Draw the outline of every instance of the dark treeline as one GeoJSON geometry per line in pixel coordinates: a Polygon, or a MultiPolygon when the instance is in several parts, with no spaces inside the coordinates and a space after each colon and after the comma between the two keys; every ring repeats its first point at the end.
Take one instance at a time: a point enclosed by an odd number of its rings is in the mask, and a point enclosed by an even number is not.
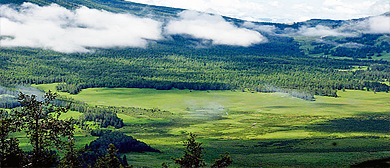
{"type": "Polygon", "coordinates": [[[106,129],[95,129],[91,131],[91,135],[94,136],[102,136],[108,134],[112,132],[112,130],[106,129]]]}
{"type": "MultiPolygon", "coordinates": [[[[274,91],[268,87],[274,87],[296,93],[305,93],[293,95],[308,95],[300,98],[310,97],[314,95],[337,96],[337,90],[346,89],[364,90],[370,82],[384,82],[389,80],[390,64],[385,61],[341,60],[324,57],[308,57],[299,48],[299,44],[289,37],[269,37],[270,43],[260,44],[249,47],[215,46],[208,44],[203,44],[200,40],[173,36],[174,40],[161,41],[144,49],[136,48],[100,49],[93,53],[84,53],[64,54],[51,51],[38,49],[16,48],[0,49],[0,84],[7,86],[21,84],[64,83],[57,86],[58,90],[75,94],[85,88],[104,87],[151,88],[167,90],[172,88],[202,90],[245,90],[265,92],[274,91]],[[369,70],[354,71],[350,70],[355,66],[368,66],[369,70]],[[184,44],[179,43],[181,40],[184,44]]],[[[389,90],[388,86],[384,85],[378,90],[385,91],[389,90]]]]}
{"type": "Polygon", "coordinates": [[[119,113],[123,113],[130,116],[137,117],[142,116],[146,116],[156,118],[170,118],[169,116],[173,115],[173,113],[168,111],[162,110],[157,108],[147,109],[135,107],[128,107],[106,106],[98,105],[94,106],[88,105],[87,103],[81,102],[68,97],[61,97],[53,103],[56,105],[64,106],[70,104],[70,110],[75,111],[77,111],[83,113],[90,113],[94,112],[99,113],[103,111],[107,111],[107,112],[116,114],[119,113]]]}
{"type": "Polygon", "coordinates": [[[85,123],[88,121],[92,121],[100,127],[105,128],[109,127],[107,126],[112,126],[116,128],[121,128],[124,126],[123,119],[119,118],[117,115],[118,110],[114,110],[116,109],[104,106],[91,106],[85,103],[77,101],[72,100],[74,99],[67,98],[63,98],[54,102],[55,105],[63,106],[69,104],[70,104],[70,110],[77,111],[83,113],[76,121],[76,122],[80,127],[82,129],[89,129],[88,124],[85,123]]]}
{"type": "Polygon", "coordinates": [[[109,126],[113,126],[116,128],[121,128],[124,126],[123,121],[123,119],[121,119],[114,113],[109,111],[105,111],[91,110],[92,111],[84,112],[83,114],[79,119],[79,123],[78,123],[82,128],[85,124],[83,123],[86,121],[93,121],[103,128],[107,128],[109,126]]]}
{"type": "MultiPolygon", "coordinates": [[[[83,113],[76,121],[76,122],[82,129],[89,130],[89,125],[85,122],[89,121],[93,121],[98,125],[103,128],[107,128],[108,126],[112,126],[116,128],[121,128],[124,126],[123,119],[121,119],[116,115],[119,113],[125,114],[129,116],[136,117],[141,117],[164,118],[168,118],[166,119],[172,118],[173,114],[172,112],[167,111],[156,108],[148,109],[133,107],[101,106],[103,105],[96,106],[92,106],[87,104],[83,102],[77,101],[71,98],[65,97],[61,97],[52,103],[59,106],[66,106],[70,104],[69,109],[73,111],[77,111],[83,113]]],[[[93,134],[97,135],[96,130],[93,134]]]]}

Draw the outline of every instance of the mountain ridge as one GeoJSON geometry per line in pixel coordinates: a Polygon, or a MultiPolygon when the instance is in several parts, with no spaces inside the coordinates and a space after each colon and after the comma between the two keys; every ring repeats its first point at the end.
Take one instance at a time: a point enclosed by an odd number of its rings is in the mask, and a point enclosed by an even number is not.
{"type": "MultiPolygon", "coordinates": [[[[105,10],[110,12],[121,13],[125,12],[133,14],[139,16],[143,16],[147,15],[152,14],[153,18],[166,19],[170,17],[177,17],[177,14],[187,9],[185,9],[162,6],[143,4],[129,1],[119,0],[3,0],[0,4],[6,4],[11,3],[20,4],[25,2],[29,2],[37,4],[41,6],[48,5],[52,3],[55,3],[68,9],[74,9],[81,6],[85,6],[89,8],[100,9],[105,10]]],[[[298,28],[301,26],[305,26],[314,27],[318,25],[328,26],[335,27],[340,26],[340,24],[346,23],[366,20],[374,16],[371,16],[362,18],[342,20],[324,19],[317,19],[315,18],[305,21],[290,23],[261,22],[259,21],[249,21],[232,17],[222,16],[224,18],[229,21],[236,23],[250,22],[261,25],[272,25],[279,28],[285,27],[292,28],[298,28]]],[[[390,16],[390,11],[385,13],[378,16],[390,16]]]]}

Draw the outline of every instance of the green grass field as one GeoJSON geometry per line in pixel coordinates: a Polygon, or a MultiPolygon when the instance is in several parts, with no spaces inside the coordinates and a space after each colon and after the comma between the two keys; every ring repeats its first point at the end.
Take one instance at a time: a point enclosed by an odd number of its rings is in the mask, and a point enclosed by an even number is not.
{"type": "MultiPolygon", "coordinates": [[[[102,105],[150,108],[157,108],[174,112],[173,118],[158,118],[120,114],[117,115],[123,119],[126,126],[118,130],[141,140],[162,151],[162,154],[150,153],[127,153],[129,163],[139,166],[159,167],[163,161],[173,166],[170,156],[178,157],[182,155],[183,148],[182,143],[188,133],[192,132],[199,135],[198,140],[204,143],[206,152],[205,160],[210,163],[221,154],[229,151],[235,162],[233,167],[283,167],[287,166],[302,167],[347,167],[352,164],[367,160],[390,156],[390,112],[390,94],[350,90],[338,92],[340,97],[334,98],[317,96],[315,101],[307,101],[290,97],[286,94],[278,93],[259,93],[224,91],[158,90],[150,89],[120,88],[93,88],[84,90],[76,95],[70,95],[66,93],[59,93],[64,96],[69,96],[77,100],[86,102],[91,105],[102,105]]],[[[55,90],[55,84],[35,86],[43,90],[55,90]]],[[[87,143],[92,138],[80,136],[80,142],[87,143]]],[[[63,117],[77,116],[81,113],[72,112],[63,117]]],[[[84,131],[79,135],[85,135],[84,131]]]]}
{"type": "MultiPolygon", "coordinates": [[[[300,99],[291,97],[287,94],[279,93],[258,93],[226,91],[202,91],[180,90],[176,89],[170,90],[139,89],[137,88],[91,88],[83,90],[78,95],[72,95],[61,92],[61,95],[73,97],[76,100],[85,102],[91,105],[122,106],[127,107],[156,108],[173,112],[191,115],[196,115],[196,113],[211,113],[213,112],[222,114],[228,111],[245,111],[266,113],[283,114],[316,115],[350,115],[362,113],[381,112],[390,112],[390,94],[386,93],[377,93],[362,91],[348,90],[345,92],[341,91],[337,92],[340,97],[336,98],[316,96],[316,101],[307,101],[300,99]]],[[[39,85],[38,88],[44,90],[55,90],[55,84],[49,84],[45,85],[39,85]]]]}

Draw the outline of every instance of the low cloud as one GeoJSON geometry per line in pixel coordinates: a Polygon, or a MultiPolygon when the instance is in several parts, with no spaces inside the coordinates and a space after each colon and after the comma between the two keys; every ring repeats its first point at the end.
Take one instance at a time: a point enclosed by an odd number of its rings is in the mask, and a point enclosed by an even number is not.
{"type": "Polygon", "coordinates": [[[344,24],[339,27],[335,28],[331,28],[326,26],[318,25],[315,27],[311,27],[303,26],[298,29],[298,31],[294,32],[296,34],[306,36],[344,36],[348,37],[355,36],[360,36],[358,35],[363,33],[380,34],[389,34],[390,32],[390,17],[386,16],[378,16],[374,17],[371,17],[363,21],[357,22],[348,23],[344,24]]]}
{"type": "Polygon", "coordinates": [[[357,34],[343,32],[338,29],[333,29],[325,26],[319,25],[315,26],[317,27],[309,27],[303,26],[298,30],[297,34],[305,36],[354,36],[357,34]]]}
{"type": "Polygon", "coordinates": [[[275,32],[277,28],[273,25],[258,25],[251,22],[245,22],[241,25],[244,27],[249,28],[262,32],[270,33],[274,33],[275,32]]]}
{"type": "Polygon", "coordinates": [[[228,0],[152,0],[125,0],[128,1],[156,5],[173,7],[199,11],[201,12],[205,12],[242,19],[250,21],[268,21],[288,23],[303,21],[310,19],[334,19],[339,20],[352,19],[371,16],[379,15],[383,13],[388,12],[390,7],[389,0],[314,0],[312,1],[304,0],[228,0]]]}
{"type": "Polygon", "coordinates": [[[354,49],[365,47],[365,45],[358,43],[351,42],[345,43],[343,43],[341,44],[333,41],[321,39],[316,39],[316,42],[319,43],[326,44],[334,46],[342,47],[347,48],[356,48],[354,49]]]}
{"type": "Polygon", "coordinates": [[[159,40],[163,39],[165,35],[180,34],[184,34],[212,42],[210,44],[225,45],[249,46],[257,43],[266,42],[266,38],[257,32],[243,28],[239,28],[232,24],[224,20],[221,16],[217,15],[204,14],[192,11],[186,11],[179,13],[179,17],[167,22],[166,28],[163,28],[163,23],[149,18],[143,18],[128,14],[119,14],[83,7],[73,10],[66,9],[56,4],[42,7],[31,3],[25,3],[20,6],[14,7],[7,5],[0,6],[0,47],[26,47],[50,49],[55,51],[67,53],[80,52],[89,52],[94,48],[129,47],[147,47],[149,40],[159,40]]]}
{"type": "Polygon", "coordinates": [[[351,42],[350,43],[346,43],[338,45],[341,47],[348,48],[354,48],[355,49],[365,47],[365,45],[359,43],[355,43],[351,42]]]}
{"type": "MultiPolygon", "coordinates": [[[[262,3],[245,0],[126,0],[128,1],[155,5],[162,6],[166,6],[185,9],[192,10],[226,16],[239,18],[252,21],[259,20],[256,18],[252,18],[259,14],[259,11],[265,11],[264,5],[267,3],[262,3]]],[[[279,5],[276,3],[272,3],[272,5],[279,5]]]]}
{"type": "Polygon", "coordinates": [[[265,42],[268,40],[258,32],[251,30],[243,28],[239,28],[231,23],[228,22],[219,15],[214,15],[196,12],[187,10],[182,12],[178,14],[179,18],[175,20],[170,21],[165,28],[165,32],[172,35],[175,34],[184,34],[189,35],[195,38],[205,39],[212,40],[212,44],[223,45],[250,46],[250,45],[265,42]]]}
{"type": "Polygon", "coordinates": [[[156,21],[148,18],[141,18],[128,14],[116,14],[105,11],[82,7],[75,10],[68,10],[55,4],[48,6],[41,7],[37,5],[29,3],[25,3],[17,8],[12,8],[7,5],[0,6],[0,32],[3,37],[0,42],[1,47],[23,47],[44,48],[66,53],[77,52],[89,52],[91,47],[99,47],[103,48],[114,47],[144,47],[148,44],[147,40],[157,40],[162,38],[161,31],[162,23],[156,21]]]}
{"type": "Polygon", "coordinates": [[[376,17],[373,17],[368,20],[369,28],[369,32],[372,33],[389,33],[390,35],[390,17],[386,16],[380,16],[376,17]]]}
{"type": "MultiPolygon", "coordinates": [[[[181,34],[204,40],[197,47],[209,46],[209,44],[220,45],[233,45],[246,47],[255,44],[268,42],[266,38],[260,33],[273,33],[280,30],[274,26],[264,25],[260,25],[249,22],[245,22],[239,27],[227,21],[219,15],[206,14],[187,10],[179,13],[177,18],[173,18],[165,23],[160,22],[149,18],[143,18],[129,14],[120,13],[120,14],[83,7],[73,10],[66,9],[56,4],[42,7],[31,3],[25,3],[19,6],[14,6],[4,5],[0,6],[0,47],[26,47],[50,49],[56,51],[67,53],[80,52],[89,52],[94,48],[129,47],[146,47],[151,40],[160,40],[170,35],[181,34]]],[[[352,23],[343,25],[337,28],[332,28],[324,26],[308,27],[304,26],[297,29],[284,29],[285,34],[309,36],[356,36],[362,33],[390,33],[390,17],[386,16],[378,16],[356,23],[352,23]]],[[[328,1],[328,6],[337,5],[342,1],[328,1]]]]}

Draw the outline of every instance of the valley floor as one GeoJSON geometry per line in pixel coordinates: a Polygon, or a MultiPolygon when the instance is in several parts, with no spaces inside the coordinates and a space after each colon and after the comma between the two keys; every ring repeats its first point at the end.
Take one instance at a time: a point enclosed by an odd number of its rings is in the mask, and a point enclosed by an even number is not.
{"type": "MultiPolygon", "coordinates": [[[[118,113],[119,117],[123,119],[126,126],[118,130],[134,137],[158,149],[164,153],[127,153],[128,163],[139,166],[159,167],[162,162],[168,162],[170,166],[174,166],[171,156],[178,157],[182,155],[183,147],[182,142],[190,132],[197,134],[199,141],[204,143],[206,162],[210,163],[221,154],[229,152],[234,160],[233,167],[290,167],[346,167],[350,165],[371,159],[390,157],[390,93],[385,93],[349,90],[337,92],[340,97],[334,98],[317,96],[315,101],[307,101],[291,97],[287,94],[277,93],[258,93],[231,91],[158,90],[150,89],[119,88],[92,88],[81,91],[77,96],[64,93],[59,94],[93,105],[156,108],[169,111],[171,115],[166,117],[161,116],[118,113]]],[[[95,138],[88,136],[86,131],[78,130],[77,134],[80,147],[95,138]]],[[[36,87],[43,90],[55,90],[55,84],[36,85],[36,87]]],[[[67,117],[77,117],[82,114],[76,112],[70,112],[67,117]]]]}

